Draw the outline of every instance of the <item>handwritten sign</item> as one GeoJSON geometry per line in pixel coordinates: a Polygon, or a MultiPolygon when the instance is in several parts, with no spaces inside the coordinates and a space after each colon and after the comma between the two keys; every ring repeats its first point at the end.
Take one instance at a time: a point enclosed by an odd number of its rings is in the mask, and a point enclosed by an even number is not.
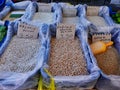
{"type": "Polygon", "coordinates": [[[61,38],[68,39],[74,39],[75,35],[75,25],[63,24],[58,24],[57,28],[57,32],[56,37],[58,39],[63,39],[61,38]]]}
{"type": "Polygon", "coordinates": [[[34,26],[35,25],[28,24],[24,22],[20,22],[18,26],[18,29],[17,36],[21,38],[31,38],[36,39],[38,36],[38,27],[34,26]]]}
{"type": "Polygon", "coordinates": [[[107,42],[111,41],[111,33],[104,33],[100,32],[102,33],[98,32],[100,33],[96,32],[98,33],[93,33],[92,38],[92,42],[101,41],[107,42]]]}
{"type": "Polygon", "coordinates": [[[51,12],[52,6],[50,4],[42,3],[38,3],[38,11],[41,12],[51,12]]]}

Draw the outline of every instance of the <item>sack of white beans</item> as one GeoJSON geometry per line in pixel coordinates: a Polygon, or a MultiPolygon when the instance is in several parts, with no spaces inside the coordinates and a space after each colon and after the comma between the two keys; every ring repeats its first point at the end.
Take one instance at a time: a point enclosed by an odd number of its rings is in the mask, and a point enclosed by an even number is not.
{"type": "Polygon", "coordinates": [[[39,77],[38,71],[41,67],[43,63],[44,59],[43,59],[45,54],[46,54],[45,40],[47,36],[47,33],[48,29],[44,27],[47,27],[47,25],[41,25],[39,28],[39,35],[41,38],[34,39],[22,38],[17,37],[14,33],[13,27],[10,26],[14,26],[14,22],[13,24],[12,22],[8,28],[9,33],[8,34],[4,45],[1,47],[0,52],[1,57],[0,58],[0,90],[22,90],[26,89],[31,88],[37,85],[39,77]],[[12,37],[13,33],[15,35],[12,37]]]}
{"type": "Polygon", "coordinates": [[[91,62],[88,53],[89,53],[88,50],[87,45],[85,39],[85,38],[87,35],[85,32],[83,27],[81,25],[78,29],[77,27],[75,39],[73,40],[55,39],[57,38],[50,35],[51,39],[50,39],[46,41],[47,51],[45,56],[44,63],[41,69],[42,79],[40,79],[40,88],[48,88],[44,90],[46,90],[49,88],[50,90],[54,90],[59,88],[63,89],[61,88],[73,88],[73,90],[75,90],[75,88],[84,89],[90,89],[94,87],[97,80],[99,76],[99,73],[96,65],[91,62]]]}

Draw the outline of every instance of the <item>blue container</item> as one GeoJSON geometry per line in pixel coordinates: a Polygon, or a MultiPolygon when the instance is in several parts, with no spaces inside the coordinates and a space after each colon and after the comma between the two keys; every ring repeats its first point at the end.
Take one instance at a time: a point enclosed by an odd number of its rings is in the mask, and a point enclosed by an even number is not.
{"type": "Polygon", "coordinates": [[[5,0],[0,0],[0,11],[2,11],[5,5],[5,0]]]}

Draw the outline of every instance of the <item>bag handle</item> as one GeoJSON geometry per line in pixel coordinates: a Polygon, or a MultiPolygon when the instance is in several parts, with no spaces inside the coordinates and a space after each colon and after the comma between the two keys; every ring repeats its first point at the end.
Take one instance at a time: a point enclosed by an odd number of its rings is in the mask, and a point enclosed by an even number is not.
{"type": "MultiPolygon", "coordinates": [[[[48,86],[48,90],[55,90],[55,84],[54,79],[48,71],[47,69],[44,69],[47,74],[49,75],[50,79],[50,85],[48,86]]],[[[42,81],[43,79],[41,75],[40,78],[38,85],[38,90],[44,90],[43,87],[43,82],[42,81]]]]}

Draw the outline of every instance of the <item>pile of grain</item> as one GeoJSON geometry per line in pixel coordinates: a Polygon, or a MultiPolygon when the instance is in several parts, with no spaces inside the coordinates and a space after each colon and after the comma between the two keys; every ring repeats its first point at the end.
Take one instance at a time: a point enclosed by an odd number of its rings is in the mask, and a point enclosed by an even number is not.
{"type": "Polygon", "coordinates": [[[120,67],[119,63],[120,65],[119,61],[120,63],[120,58],[118,53],[114,47],[109,47],[106,52],[105,52],[101,54],[95,55],[95,56],[97,60],[98,65],[102,71],[106,74],[111,75],[111,74],[114,75],[118,75],[119,73],[119,65],[120,67]]]}
{"type": "Polygon", "coordinates": [[[87,16],[87,19],[93,23],[94,25],[99,26],[107,26],[107,24],[103,18],[99,16],[87,16]]]}
{"type": "Polygon", "coordinates": [[[63,17],[62,23],[72,24],[76,24],[80,23],[79,17],[75,16],[77,17],[63,17]]]}
{"type": "Polygon", "coordinates": [[[82,49],[81,49],[79,40],[76,37],[75,40],[64,40],[62,39],[58,40],[54,38],[52,38],[51,43],[51,49],[50,56],[49,65],[49,69],[50,73],[54,76],[62,75],[63,76],[69,76],[84,75],[88,74],[86,66],[86,62],[83,54],[82,49]]]}
{"type": "Polygon", "coordinates": [[[38,12],[37,14],[36,12],[33,18],[33,21],[40,21],[38,22],[42,23],[40,22],[49,24],[53,23],[54,19],[53,16],[54,18],[54,13],[50,12],[52,13],[48,12],[38,12]]]}
{"type": "Polygon", "coordinates": [[[36,62],[36,57],[35,57],[38,52],[39,46],[40,45],[38,40],[36,39],[32,39],[34,40],[30,39],[19,38],[16,36],[14,36],[10,43],[3,54],[0,59],[0,71],[5,71],[9,72],[7,71],[18,72],[27,72],[33,70],[35,66],[36,62]]]}

